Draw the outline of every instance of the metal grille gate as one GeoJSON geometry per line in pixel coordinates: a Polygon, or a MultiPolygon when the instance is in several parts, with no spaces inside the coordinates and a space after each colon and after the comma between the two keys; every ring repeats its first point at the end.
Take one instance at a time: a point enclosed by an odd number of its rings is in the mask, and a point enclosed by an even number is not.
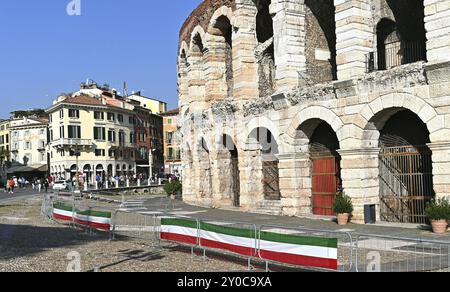
{"type": "Polygon", "coordinates": [[[276,159],[276,161],[263,161],[263,165],[262,169],[263,175],[263,183],[264,193],[265,199],[270,200],[280,200],[281,196],[279,185],[279,163],[276,159]]]}
{"type": "Polygon", "coordinates": [[[433,186],[431,150],[425,146],[402,146],[400,147],[388,147],[382,149],[379,157],[380,173],[380,192],[381,200],[380,213],[382,221],[406,223],[427,224],[427,219],[424,212],[427,204],[434,196],[433,186]]]}

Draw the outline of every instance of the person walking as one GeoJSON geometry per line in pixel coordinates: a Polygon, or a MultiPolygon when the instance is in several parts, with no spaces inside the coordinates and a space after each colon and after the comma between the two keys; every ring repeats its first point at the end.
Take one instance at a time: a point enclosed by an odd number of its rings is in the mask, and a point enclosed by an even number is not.
{"type": "Polygon", "coordinates": [[[46,194],[48,192],[49,184],[49,182],[47,178],[44,182],[45,192],[46,194]]]}
{"type": "Polygon", "coordinates": [[[38,190],[40,194],[42,187],[42,180],[40,179],[39,178],[37,182],[38,186],[38,190]]]}
{"type": "Polygon", "coordinates": [[[9,181],[10,193],[10,194],[14,194],[14,190],[16,183],[14,179],[12,179],[9,181]]]}

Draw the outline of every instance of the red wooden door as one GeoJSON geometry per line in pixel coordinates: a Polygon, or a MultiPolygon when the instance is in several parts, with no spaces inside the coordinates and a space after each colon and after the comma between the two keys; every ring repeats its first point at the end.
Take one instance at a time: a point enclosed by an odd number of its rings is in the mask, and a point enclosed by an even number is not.
{"type": "Polygon", "coordinates": [[[313,215],[334,216],[333,207],[336,198],[336,194],[340,185],[340,161],[334,157],[324,157],[322,158],[315,158],[313,161],[313,190],[312,194],[313,198],[313,215]]]}

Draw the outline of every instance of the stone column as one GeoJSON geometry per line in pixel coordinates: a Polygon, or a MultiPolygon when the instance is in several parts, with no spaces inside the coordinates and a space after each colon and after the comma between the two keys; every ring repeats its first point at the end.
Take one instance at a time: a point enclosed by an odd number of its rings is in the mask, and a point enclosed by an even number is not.
{"type": "Polygon", "coordinates": [[[443,142],[441,143],[434,143],[428,144],[428,146],[432,152],[433,172],[433,179],[434,189],[437,198],[446,197],[450,197],[450,142],[443,142]]]}
{"type": "Polygon", "coordinates": [[[299,78],[298,71],[306,71],[305,44],[305,11],[304,0],[280,0],[272,2],[270,9],[272,16],[273,14],[275,60],[276,68],[277,92],[282,92],[297,87],[299,78]]]}
{"type": "Polygon", "coordinates": [[[308,153],[291,153],[289,154],[284,154],[279,156],[279,164],[280,184],[282,212],[284,216],[298,216],[311,215],[312,178],[311,177],[311,161],[308,153]]]}
{"type": "Polygon", "coordinates": [[[334,0],[336,8],[336,26],[337,48],[337,62],[338,80],[344,80],[351,79],[366,73],[366,59],[368,54],[373,51],[373,43],[375,39],[372,21],[371,9],[370,4],[371,0],[334,0]]]}
{"type": "Polygon", "coordinates": [[[364,149],[360,149],[342,150],[338,151],[341,156],[341,177],[345,194],[351,197],[354,205],[354,211],[352,221],[359,224],[364,224],[364,205],[368,204],[377,206],[377,218],[380,219],[380,212],[379,208],[380,204],[379,191],[379,158],[380,148],[366,148],[364,149]]]}
{"type": "Polygon", "coordinates": [[[447,0],[424,0],[425,12],[425,25],[427,41],[427,58],[429,62],[450,61],[450,2],[447,0]]]}
{"type": "Polygon", "coordinates": [[[232,188],[233,180],[233,175],[231,165],[231,156],[228,150],[222,150],[217,153],[216,157],[212,159],[212,175],[213,187],[212,192],[213,202],[213,206],[217,208],[226,207],[233,207],[233,192],[232,188]]]}
{"type": "Polygon", "coordinates": [[[252,0],[236,0],[235,21],[234,28],[236,32],[233,35],[233,49],[232,53],[233,57],[234,89],[234,100],[243,102],[256,99],[259,97],[258,78],[258,66],[255,55],[255,49],[257,45],[256,32],[256,19],[257,9],[252,0]]]}
{"type": "Polygon", "coordinates": [[[214,101],[223,100],[227,97],[228,89],[226,79],[226,62],[227,58],[226,49],[226,45],[224,37],[210,34],[208,33],[206,36],[206,42],[208,45],[208,50],[205,54],[205,59],[204,57],[205,65],[204,65],[206,84],[205,86],[206,98],[207,101],[214,101]]]}
{"type": "Polygon", "coordinates": [[[246,146],[248,147],[243,154],[243,159],[240,159],[239,164],[240,171],[241,175],[240,179],[241,189],[240,197],[241,209],[244,211],[254,210],[256,206],[264,201],[263,187],[262,178],[261,153],[259,145],[246,146]]]}
{"type": "Polygon", "coordinates": [[[205,98],[205,85],[204,66],[203,53],[201,52],[191,51],[190,55],[188,58],[188,63],[190,64],[188,68],[188,78],[189,80],[188,85],[189,99],[190,103],[193,108],[192,110],[196,112],[200,111],[204,108],[205,98]]]}
{"type": "Polygon", "coordinates": [[[180,108],[183,108],[189,104],[189,85],[188,70],[187,65],[183,63],[183,61],[179,60],[178,80],[179,100],[179,104],[180,108]]]}

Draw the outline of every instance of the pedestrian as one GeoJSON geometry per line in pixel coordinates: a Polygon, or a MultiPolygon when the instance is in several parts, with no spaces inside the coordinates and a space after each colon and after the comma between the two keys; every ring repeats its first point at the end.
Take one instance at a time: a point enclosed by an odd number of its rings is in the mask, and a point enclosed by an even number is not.
{"type": "Polygon", "coordinates": [[[16,183],[14,179],[11,179],[9,182],[10,189],[10,193],[13,194],[14,194],[14,190],[16,183]]]}
{"type": "Polygon", "coordinates": [[[38,185],[38,190],[40,194],[42,187],[42,183],[41,179],[38,179],[37,183],[38,185]]]}
{"type": "Polygon", "coordinates": [[[47,178],[44,182],[45,192],[46,194],[48,192],[49,182],[47,178]]]}

